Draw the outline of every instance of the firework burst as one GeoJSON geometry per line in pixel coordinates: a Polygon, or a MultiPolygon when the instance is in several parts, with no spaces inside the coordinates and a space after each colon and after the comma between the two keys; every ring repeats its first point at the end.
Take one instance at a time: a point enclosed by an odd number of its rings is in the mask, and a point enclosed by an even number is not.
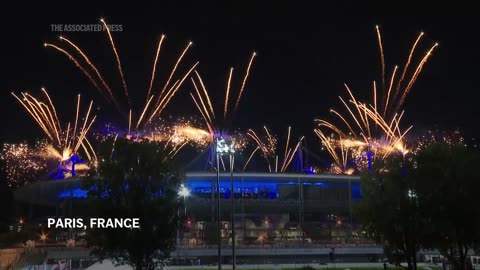
{"type": "Polygon", "coordinates": [[[300,145],[304,138],[303,136],[295,143],[293,143],[293,147],[290,143],[291,139],[291,127],[288,128],[287,137],[283,154],[283,156],[280,152],[278,148],[278,140],[276,136],[266,127],[263,128],[264,134],[258,133],[250,129],[247,134],[250,138],[254,140],[257,145],[256,149],[252,153],[244,166],[244,170],[245,170],[249,162],[255,153],[259,150],[265,160],[266,160],[268,168],[270,172],[285,172],[288,168],[292,161],[294,156],[299,149],[300,145]]]}
{"type": "Polygon", "coordinates": [[[0,154],[0,159],[3,160],[4,170],[6,174],[6,179],[9,186],[21,186],[31,182],[37,180],[40,175],[47,172],[47,163],[40,153],[39,147],[31,147],[26,143],[11,144],[5,143],[0,154]]]}
{"type": "Polygon", "coordinates": [[[71,167],[71,158],[81,152],[92,163],[96,162],[96,154],[87,138],[87,135],[97,116],[91,116],[93,102],[90,103],[84,116],[80,115],[80,110],[81,98],[78,94],[76,105],[76,113],[74,123],[70,122],[66,125],[62,125],[58,116],[57,111],[47,91],[43,87],[42,89],[46,102],[27,93],[21,93],[19,96],[12,92],[12,94],[30,115],[43,132],[47,139],[47,143],[43,143],[41,149],[41,155],[46,159],[53,159],[58,161],[62,166],[71,167]]]}
{"type": "Polygon", "coordinates": [[[420,135],[416,136],[412,136],[408,139],[412,141],[412,146],[411,153],[415,154],[424,149],[430,145],[436,143],[445,143],[450,145],[461,144],[466,144],[465,140],[460,131],[459,130],[449,131],[432,130],[428,130],[420,135]]]}
{"type": "Polygon", "coordinates": [[[188,118],[175,118],[168,121],[164,119],[157,120],[155,125],[150,128],[150,134],[145,134],[143,137],[148,140],[165,144],[165,149],[171,148],[170,152],[168,156],[171,158],[175,157],[180,150],[186,146],[189,145],[196,149],[207,147],[210,143],[210,135],[206,130],[199,128],[196,119],[188,118]]]}
{"type": "MultiPolygon", "coordinates": [[[[203,80],[198,71],[194,71],[195,75],[191,77],[191,79],[194,89],[194,93],[190,93],[192,99],[196,107],[200,113],[208,130],[210,146],[213,146],[213,141],[217,138],[223,138],[228,139],[233,142],[236,151],[242,151],[246,146],[247,142],[245,138],[241,133],[224,129],[232,120],[234,114],[238,109],[239,104],[244,92],[245,88],[256,53],[254,52],[251,56],[243,78],[242,83],[238,91],[233,91],[233,79],[234,70],[232,66],[229,70],[225,90],[225,96],[222,113],[216,111],[213,105],[212,100],[203,80]],[[233,98],[235,93],[237,93],[236,98],[233,98]]],[[[221,156],[220,157],[224,171],[226,169],[225,164],[221,156]]],[[[213,168],[213,162],[210,162],[213,168]]]]}
{"type": "Polygon", "coordinates": [[[99,92],[110,102],[114,104],[118,111],[128,118],[128,136],[133,131],[142,133],[141,129],[156,120],[165,109],[181,87],[184,82],[197,66],[198,62],[194,64],[179,76],[177,76],[177,71],[180,67],[185,56],[193,45],[190,41],[186,47],[182,50],[171,70],[164,84],[158,87],[156,86],[157,68],[160,53],[166,37],[162,35],[159,40],[153,62],[151,75],[148,85],[148,89],[144,104],[138,112],[135,112],[132,106],[127,84],[122,67],[120,56],[112,35],[104,19],[99,20],[104,26],[115,60],[116,65],[115,69],[118,71],[123,90],[121,91],[113,91],[111,86],[107,82],[99,69],[81,48],[77,44],[63,36],[60,37],[60,42],[66,46],[45,43],[45,47],[52,48],[68,57],[82,72],[99,92]],[[127,105],[120,103],[120,96],[127,101],[127,105]]]}
{"type": "Polygon", "coordinates": [[[234,103],[232,103],[233,92],[232,87],[233,67],[230,68],[225,90],[225,96],[223,110],[223,119],[216,114],[208,91],[198,71],[195,71],[195,75],[191,78],[195,91],[191,96],[198,110],[203,118],[213,141],[217,134],[221,133],[221,126],[222,126],[231,119],[231,114],[238,110],[238,107],[245,88],[256,53],[253,53],[250,59],[237,96],[234,103]],[[233,107],[233,110],[230,108],[233,107]]]}
{"type": "MultiPolygon", "coordinates": [[[[125,138],[135,141],[148,141],[163,144],[165,148],[178,150],[183,148],[188,145],[196,149],[205,148],[211,143],[210,134],[206,130],[199,128],[198,119],[191,117],[174,117],[171,116],[159,118],[151,123],[148,127],[131,134],[126,131],[111,124],[104,125],[101,129],[94,132],[94,135],[97,141],[103,142],[119,136],[125,138]]],[[[174,155],[168,156],[172,158],[179,152],[173,151],[174,155]]]]}
{"type": "Polygon", "coordinates": [[[332,109],[331,111],[340,121],[340,125],[321,119],[314,119],[318,126],[314,131],[322,143],[334,160],[333,171],[340,173],[351,173],[351,168],[347,168],[347,160],[351,157],[359,169],[365,166],[370,166],[370,158],[384,158],[394,152],[401,153],[404,157],[410,150],[406,147],[404,137],[412,129],[412,125],[403,131],[400,124],[405,111],[399,111],[432,52],[438,45],[437,43],[430,47],[415,67],[410,69],[411,63],[417,47],[424,34],[422,33],[417,37],[408,55],[405,65],[401,71],[397,65],[393,68],[390,78],[386,79],[385,61],[382,40],[380,30],[377,25],[376,29],[379,47],[381,64],[381,87],[383,91],[382,98],[378,99],[377,83],[373,81],[373,99],[370,104],[361,102],[356,99],[349,87],[345,84],[346,89],[349,95],[349,99],[345,100],[339,95],[339,99],[347,113],[341,113],[332,109]],[[334,134],[327,137],[325,129],[334,134]]]}

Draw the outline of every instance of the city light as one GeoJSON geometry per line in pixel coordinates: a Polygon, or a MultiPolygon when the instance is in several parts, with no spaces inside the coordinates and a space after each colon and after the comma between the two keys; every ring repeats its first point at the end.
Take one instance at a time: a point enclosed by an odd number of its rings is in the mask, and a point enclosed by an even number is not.
{"type": "Polygon", "coordinates": [[[49,235],[43,232],[40,234],[40,240],[44,242],[47,240],[48,236],[49,235]]]}

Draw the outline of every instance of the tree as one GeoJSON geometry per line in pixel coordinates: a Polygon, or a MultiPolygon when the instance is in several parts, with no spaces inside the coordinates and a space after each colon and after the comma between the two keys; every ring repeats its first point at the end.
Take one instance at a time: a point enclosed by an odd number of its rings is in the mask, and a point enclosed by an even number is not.
{"type": "Polygon", "coordinates": [[[367,235],[384,245],[391,262],[400,265],[400,261],[407,261],[408,269],[416,269],[416,254],[420,247],[423,225],[423,220],[419,214],[416,193],[416,180],[413,174],[413,162],[412,158],[404,158],[397,156],[392,156],[382,160],[376,161],[370,172],[365,172],[362,176],[362,200],[356,211],[367,235]]]}
{"type": "Polygon", "coordinates": [[[418,192],[420,201],[422,205],[422,215],[428,218],[427,234],[424,243],[425,247],[438,249],[454,268],[458,270],[463,270],[467,269],[468,252],[480,247],[480,197],[477,193],[480,189],[480,175],[477,170],[480,163],[480,157],[479,153],[460,144],[437,143],[431,145],[418,154],[416,176],[418,180],[418,192]]]}
{"type": "Polygon", "coordinates": [[[2,208],[0,218],[0,233],[7,232],[8,230],[8,226],[12,224],[13,223],[11,222],[15,220],[13,216],[13,191],[11,187],[4,180],[3,176],[1,180],[0,178],[0,205],[2,205],[2,208]]]}
{"type": "Polygon", "coordinates": [[[178,203],[176,189],[178,182],[178,178],[171,168],[165,162],[164,146],[155,143],[143,142],[134,142],[126,140],[114,140],[102,144],[100,148],[99,160],[102,160],[96,172],[92,172],[86,183],[91,206],[96,217],[113,218],[140,218],[140,229],[89,229],[87,233],[87,242],[93,249],[93,254],[102,259],[108,258],[118,265],[127,264],[138,270],[152,270],[165,265],[175,247],[178,203]]]}

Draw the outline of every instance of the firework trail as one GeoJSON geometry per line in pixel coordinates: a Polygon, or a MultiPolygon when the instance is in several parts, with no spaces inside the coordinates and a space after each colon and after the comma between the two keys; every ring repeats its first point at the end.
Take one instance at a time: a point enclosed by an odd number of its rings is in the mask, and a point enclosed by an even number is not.
{"type": "Polygon", "coordinates": [[[235,104],[235,112],[236,110],[237,112],[240,101],[242,95],[246,84],[246,82],[250,73],[250,70],[254,59],[256,55],[256,53],[254,52],[251,57],[247,68],[246,73],[243,80],[242,85],[240,89],[240,91],[235,104]]]}
{"type": "MultiPolygon", "coordinates": [[[[154,97],[153,94],[148,100],[144,108],[136,125],[136,126],[137,131],[139,127],[146,112],[151,102],[154,97]]],[[[131,120],[131,119],[129,116],[129,123],[131,120]]],[[[130,127],[130,123],[129,124],[130,127]]],[[[131,113],[131,110],[130,111],[131,113]]]]}
{"type": "Polygon", "coordinates": [[[425,63],[426,63],[434,49],[438,46],[438,43],[435,43],[426,54],[417,67],[414,73],[407,86],[403,92],[400,100],[397,105],[396,110],[398,110],[401,105],[403,105],[404,102],[407,95],[410,91],[422,70],[425,63]]]}
{"type": "MultiPolygon", "coordinates": [[[[194,88],[194,92],[190,93],[191,97],[203,120],[208,130],[210,146],[214,142],[215,138],[223,137],[228,138],[234,143],[235,150],[238,151],[245,149],[247,143],[245,137],[241,134],[222,131],[221,126],[226,124],[231,118],[229,119],[229,102],[232,95],[232,87],[233,67],[231,67],[229,71],[228,77],[225,90],[225,97],[223,111],[223,121],[219,121],[218,119],[222,119],[221,117],[217,117],[208,91],[203,80],[198,71],[195,71],[195,75],[191,79],[194,88]]],[[[248,66],[247,71],[243,79],[243,82],[236,99],[237,105],[241,98],[242,93],[246,83],[255,54],[253,53],[248,66]]],[[[225,171],[225,165],[222,158],[222,165],[225,171]]],[[[244,167],[249,164],[247,162],[244,167]]]]}
{"type": "Polygon", "coordinates": [[[30,115],[48,138],[49,144],[44,148],[48,157],[53,158],[61,162],[65,162],[69,160],[71,156],[77,154],[81,148],[88,159],[92,162],[96,162],[96,155],[86,137],[97,116],[90,117],[93,102],[90,102],[88,109],[82,118],[83,122],[80,127],[78,123],[80,111],[80,96],[78,94],[76,115],[73,130],[73,132],[69,122],[66,128],[63,128],[57,115],[57,112],[47,91],[42,87],[42,91],[49,103],[42,102],[40,99],[34,97],[28,93],[23,93],[19,96],[14,93],[11,93],[30,115]]]}
{"type": "MultiPolygon", "coordinates": [[[[68,39],[62,36],[59,36],[60,40],[66,42],[77,51],[88,65],[94,71],[101,83],[103,85],[107,92],[108,96],[112,102],[114,102],[118,109],[119,104],[117,103],[115,98],[113,97],[113,93],[109,86],[105,81],[103,77],[96,66],[92,63],[90,59],[78,46],[68,39]]],[[[90,74],[85,71],[83,72],[87,74],[88,74],[89,78],[92,78],[89,80],[93,81],[93,79],[90,75],[90,74]]],[[[70,57],[71,60],[74,59],[71,55],[70,57]]],[[[102,89],[97,89],[101,92],[102,92],[102,89]]],[[[58,50],[59,48],[57,47],[53,47],[58,50]]]]}
{"type": "Polygon", "coordinates": [[[166,89],[169,85],[170,82],[183,58],[189,49],[193,44],[194,43],[190,42],[189,43],[183,51],[177,60],[173,68],[172,69],[170,74],[164,86],[160,92],[158,100],[156,105],[158,106],[160,101],[160,98],[166,89]]]}
{"type": "Polygon", "coordinates": [[[159,57],[161,46],[162,48],[163,41],[165,37],[165,35],[162,35],[157,48],[155,59],[153,65],[151,78],[148,91],[147,94],[147,98],[151,97],[150,96],[153,85],[156,72],[156,68],[159,57]]]}
{"type": "MultiPolygon", "coordinates": [[[[232,121],[228,118],[229,108],[229,101],[232,94],[232,85],[233,67],[230,68],[225,90],[225,96],[223,112],[223,118],[224,122],[220,122],[216,121],[217,117],[208,91],[199,72],[195,71],[195,75],[191,79],[195,91],[191,95],[193,101],[205,122],[208,129],[211,134],[212,141],[221,128],[227,121],[232,121]]],[[[253,53],[251,57],[237,97],[235,105],[235,110],[236,110],[242,96],[250,71],[256,53],[253,53]]]]}
{"type": "Polygon", "coordinates": [[[341,173],[351,172],[346,165],[349,158],[353,159],[357,164],[357,168],[363,167],[365,152],[373,152],[375,158],[383,158],[395,152],[400,153],[405,156],[410,150],[405,146],[405,136],[411,130],[412,126],[402,131],[400,123],[404,114],[400,109],[412,87],[437,44],[433,45],[423,57],[408,79],[409,69],[416,49],[424,33],[419,34],[410,51],[401,75],[397,77],[398,66],[394,67],[387,89],[385,82],[385,61],[380,30],[377,25],[376,30],[380,53],[380,59],[382,68],[381,75],[384,97],[381,103],[377,103],[377,83],[373,81],[373,100],[371,104],[359,102],[346,83],[345,87],[349,96],[348,101],[339,96],[341,103],[346,111],[345,115],[335,110],[330,111],[340,120],[340,125],[321,119],[315,119],[317,127],[314,131],[327,151],[334,160],[334,171],[341,173]],[[333,132],[332,136],[327,136],[324,129],[333,132]],[[402,83],[407,78],[408,84],[402,89],[402,83]]]}
{"type": "Polygon", "coordinates": [[[332,123],[321,119],[316,119],[318,127],[314,131],[333,159],[338,172],[345,172],[351,169],[346,167],[348,157],[354,155],[358,157],[367,151],[373,151],[375,157],[384,158],[395,150],[403,154],[408,152],[403,142],[403,137],[411,130],[411,126],[403,132],[400,128],[400,124],[403,114],[395,115],[389,123],[383,117],[381,113],[375,110],[374,106],[364,104],[357,101],[353,98],[348,103],[341,99],[342,103],[349,113],[349,118],[344,117],[339,113],[335,111],[335,115],[339,117],[348,128],[350,132],[345,132],[332,123]],[[327,128],[335,134],[329,137],[324,133],[323,128],[327,128]],[[347,119],[352,119],[353,124],[350,125],[347,119]]]}
{"type": "MultiPolygon", "coordinates": [[[[91,75],[72,55],[65,50],[53,44],[48,43],[44,43],[44,47],[48,48],[49,47],[53,48],[67,56],[69,60],[71,60],[77,68],[81,70],[82,72],[88,79],[99,92],[105,97],[105,94],[91,75]]],[[[67,39],[61,38],[65,41],[67,39]]]]}
{"type": "MultiPolygon", "coordinates": [[[[425,33],[421,32],[414,43],[411,50],[410,51],[408,58],[401,76],[399,80],[397,86],[396,93],[397,95],[400,91],[401,86],[407,72],[407,71],[412,59],[412,57],[414,53],[418,43],[425,33]]],[[[396,96],[393,98],[395,99],[398,97],[396,96]]]]}
{"type": "Polygon", "coordinates": [[[164,85],[158,90],[154,90],[157,70],[158,61],[161,49],[164,43],[165,35],[162,35],[158,44],[154,60],[145,103],[137,114],[131,104],[128,90],[121,62],[119,53],[112,34],[107,26],[106,21],[102,19],[101,20],[107,35],[115,58],[116,68],[119,72],[123,90],[123,94],[127,99],[128,103],[126,113],[122,108],[119,101],[116,97],[116,93],[112,89],[105,79],[99,69],[81,48],[71,40],[64,37],[60,37],[60,41],[65,43],[72,48],[74,53],[80,56],[77,58],[66,50],[66,48],[47,43],[44,46],[52,48],[66,55],[87,77],[94,86],[107,100],[114,103],[118,111],[125,115],[128,115],[128,121],[129,131],[133,127],[135,127],[135,132],[139,132],[139,129],[157,119],[173,98],[181,87],[183,83],[198,65],[198,62],[192,65],[187,71],[182,73],[178,79],[175,78],[178,69],[179,69],[183,59],[191,47],[193,43],[189,42],[176,61],[164,85]],[[84,67],[81,62],[85,63],[84,67]],[[132,122],[136,123],[134,126],[132,122]]]}
{"type": "Polygon", "coordinates": [[[119,55],[109,28],[104,20],[105,19],[100,19],[100,20],[103,25],[105,30],[106,30],[111,46],[114,53],[117,64],[117,66],[122,82],[123,87],[124,89],[124,93],[128,101],[128,104],[131,105],[131,104],[126,83],[119,55]]]}
{"type": "Polygon", "coordinates": [[[406,87],[402,89],[402,82],[406,79],[412,59],[415,53],[416,48],[424,34],[422,31],[413,44],[407,58],[406,63],[403,69],[402,74],[399,79],[395,82],[395,74],[397,70],[396,66],[390,80],[390,85],[388,90],[386,89],[385,78],[385,60],[383,51],[383,47],[380,29],[376,26],[377,37],[379,45],[382,70],[381,72],[382,85],[384,93],[383,102],[383,117],[390,117],[398,112],[403,104],[407,95],[410,91],[422,70],[424,65],[431,55],[433,51],[438,45],[436,42],[426,53],[419,63],[414,69],[414,71],[410,78],[406,87]],[[395,92],[391,100],[390,97],[391,92],[395,92]],[[389,104],[394,107],[389,112],[389,104]],[[398,87],[392,87],[395,83],[398,87]]]}
{"type": "Polygon", "coordinates": [[[226,120],[227,116],[228,106],[228,102],[230,90],[231,81],[233,73],[233,68],[234,67],[230,68],[229,76],[228,78],[226,90],[225,104],[224,107],[224,117],[226,120]]]}
{"type": "Polygon", "coordinates": [[[245,164],[242,171],[246,171],[245,170],[247,167],[250,161],[254,155],[254,154],[261,148],[257,146],[254,151],[252,151],[251,155],[250,155],[245,164]]]}
{"type": "Polygon", "coordinates": [[[294,146],[290,146],[290,139],[291,127],[288,128],[287,139],[285,145],[285,149],[282,160],[279,160],[279,156],[283,156],[278,154],[277,149],[278,139],[273,135],[271,133],[267,127],[264,127],[264,135],[260,136],[254,131],[249,129],[247,135],[254,140],[257,145],[257,147],[252,153],[250,157],[244,167],[245,169],[253,154],[259,149],[267,163],[270,172],[284,172],[287,170],[299,148],[301,143],[304,139],[303,135],[294,146]],[[274,166],[273,168],[272,163],[274,166]]]}
{"type": "Polygon", "coordinates": [[[177,80],[162,99],[157,107],[151,115],[148,121],[149,122],[150,122],[162,112],[170,102],[170,101],[175,95],[180,88],[180,87],[190,74],[192,73],[199,63],[200,62],[197,62],[190,68],[180,80],[177,80]]]}
{"type": "Polygon", "coordinates": [[[348,152],[350,147],[346,147],[345,144],[348,144],[348,141],[336,140],[333,138],[333,134],[330,138],[323,133],[320,129],[315,129],[314,132],[319,137],[322,142],[323,146],[328,152],[334,160],[334,164],[332,167],[333,171],[343,174],[348,170],[347,165],[347,160],[348,152]]]}
{"type": "Polygon", "coordinates": [[[376,27],[377,36],[378,40],[380,57],[381,63],[381,75],[383,89],[385,86],[385,64],[383,46],[380,30],[378,24],[376,27]]]}
{"type": "Polygon", "coordinates": [[[398,67],[399,66],[395,66],[390,82],[390,85],[387,94],[387,96],[384,108],[383,116],[385,116],[387,112],[387,109],[389,104],[390,96],[394,80],[396,71],[397,71],[398,67]]]}

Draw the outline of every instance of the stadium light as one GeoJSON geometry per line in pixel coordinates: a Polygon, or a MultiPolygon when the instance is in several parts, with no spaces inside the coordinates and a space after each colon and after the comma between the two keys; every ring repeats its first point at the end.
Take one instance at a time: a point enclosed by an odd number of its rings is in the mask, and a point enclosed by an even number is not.
{"type": "Polygon", "coordinates": [[[217,137],[216,140],[216,145],[215,150],[217,157],[217,169],[216,167],[217,175],[217,208],[218,214],[217,219],[218,233],[218,270],[221,270],[221,263],[222,259],[221,252],[221,227],[220,204],[220,156],[227,154],[229,156],[230,164],[230,198],[232,203],[231,206],[231,226],[232,234],[231,232],[232,242],[232,270],[236,269],[235,241],[234,208],[234,194],[233,171],[233,161],[235,150],[235,145],[233,141],[228,141],[221,137],[217,137]]]}
{"type": "Polygon", "coordinates": [[[184,215],[188,214],[187,213],[186,199],[190,196],[190,190],[183,184],[182,183],[179,189],[177,195],[178,193],[179,198],[183,198],[184,202],[184,215]]]}
{"type": "Polygon", "coordinates": [[[178,192],[178,196],[179,196],[185,199],[185,198],[190,196],[190,190],[185,186],[183,185],[185,184],[181,184],[180,188],[178,192]]]}
{"type": "Polygon", "coordinates": [[[228,142],[222,137],[216,139],[216,153],[221,155],[226,154],[228,154],[233,155],[235,152],[234,142],[228,142]]]}
{"type": "Polygon", "coordinates": [[[416,192],[410,189],[409,189],[407,194],[409,198],[416,198],[417,196],[416,192]]]}
{"type": "MultiPolygon", "coordinates": [[[[184,214],[186,217],[187,211],[186,199],[190,196],[190,190],[182,183],[177,193],[179,202],[180,204],[180,198],[183,198],[184,202],[184,214]]],[[[180,248],[180,234],[179,230],[180,226],[180,206],[178,206],[177,211],[177,237],[176,241],[177,249],[177,263],[178,265],[179,258],[179,254],[178,252],[180,248]]]]}

